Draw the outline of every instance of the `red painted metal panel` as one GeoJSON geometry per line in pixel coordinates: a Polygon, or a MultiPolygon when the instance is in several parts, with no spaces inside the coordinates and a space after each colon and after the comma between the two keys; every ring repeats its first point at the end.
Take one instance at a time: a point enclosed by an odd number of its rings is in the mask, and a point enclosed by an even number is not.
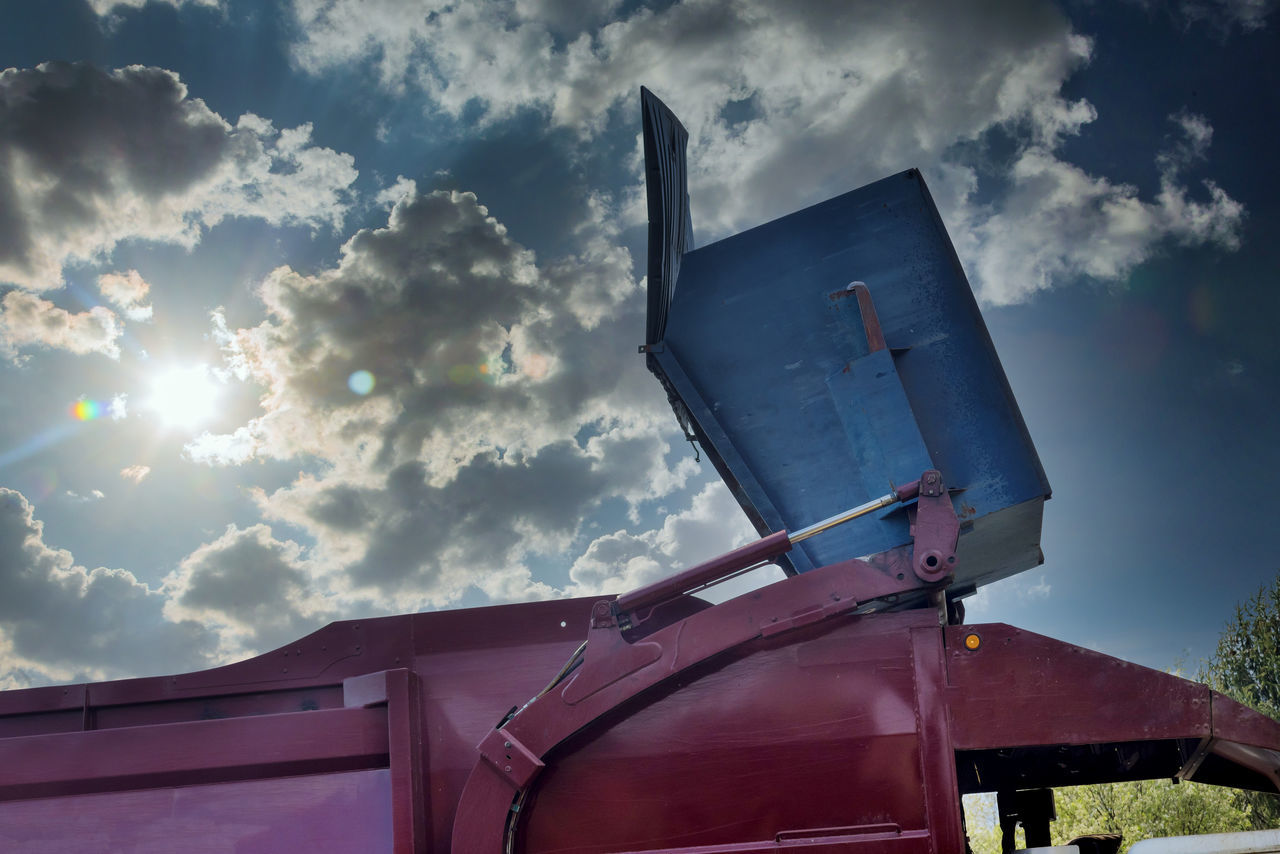
{"type": "Polygon", "coordinates": [[[424,854],[428,850],[427,807],[428,794],[425,789],[423,769],[428,765],[424,739],[422,735],[420,683],[417,675],[410,670],[398,669],[387,673],[388,721],[392,792],[393,823],[395,834],[395,854],[424,854]]]}
{"type": "MultiPolygon", "coordinates": [[[[132,824],[137,841],[175,817],[242,801],[250,812],[286,791],[297,773],[319,781],[374,773],[385,791],[387,837],[397,852],[448,851],[456,826],[482,829],[452,848],[459,853],[499,843],[517,783],[532,779],[515,842],[525,851],[679,851],[683,854],[742,854],[803,848],[807,854],[961,851],[954,749],[979,764],[978,752],[1010,747],[1121,742],[1165,745],[1160,762],[1196,753],[1185,772],[1220,782],[1267,783],[1269,769],[1280,763],[1280,727],[1198,685],[1000,624],[938,629],[932,610],[852,617],[846,610],[888,576],[851,563],[804,575],[730,605],[668,613],[632,645],[609,625],[608,602],[591,628],[592,600],[540,603],[337,624],[260,658],[200,674],[0,693],[0,828],[25,827],[22,844],[44,852],[33,816],[76,810],[79,850],[102,850],[87,834],[132,824]],[[537,696],[587,631],[592,637],[586,665],[498,732],[507,711],[537,696]],[[181,810],[153,787],[185,785],[181,810]],[[971,632],[983,637],[978,651],[966,651],[960,639],[971,632]],[[651,643],[659,655],[625,663],[651,643]]],[[[283,797],[282,814],[323,827],[303,806],[320,802],[360,823],[369,812],[328,800],[328,783],[314,781],[283,797]]],[[[278,831],[269,850],[322,850],[278,831]]],[[[382,822],[337,838],[351,851],[382,822]]]]}
{"type": "Polygon", "coordinates": [[[965,851],[960,796],[944,692],[945,666],[942,632],[936,624],[927,627],[914,627],[909,630],[914,670],[918,736],[920,740],[919,757],[927,817],[925,824],[932,836],[933,850],[939,852],[965,851]]]}
{"type": "Polygon", "coordinates": [[[1217,692],[1213,692],[1211,700],[1213,730],[1215,737],[1246,745],[1274,749],[1280,746],[1280,722],[1258,714],[1251,709],[1217,692]]]}
{"type": "Polygon", "coordinates": [[[189,852],[193,854],[282,854],[301,851],[310,854],[339,854],[392,852],[389,772],[384,769],[287,778],[51,798],[0,803],[0,849],[9,854],[84,854],[88,852],[189,852]]]}
{"type": "MultiPolygon", "coordinates": [[[[522,852],[592,852],[641,850],[770,851],[799,847],[807,851],[930,851],[931,823],[926,815],[924,774],[952,765],[949,755],[923,757],[919,746],[916,671],[907,629],[930,622],[932,614],[910,614],[837,620],[750,643],[621,708],[567,742],[547,757],[547,767],[535,785],[518,836],[522,852]]],[[[945,735],[945,708],[933,707],[934,730],[945,735]]],[[[949,812],[959,834],[958,794],[949,812]]]]}
{"type": "Polygon", "coordinates": [[[923,831],[882,831],[883,825],[873,825],[863,828],[858,827],[821,829],[817,831],[801,831],[800,835],[786,834],[770,840],[732,844],[660,849],[636,849],[625,854],[702,854],[781,854],[794,851],[803,854],[898,854],[935,854],[929,834],[923,831]]]}
{"type": "Polygon", "coordinates": [[[196,722],[17,738],[0,738],[0,800],[238,779],[242,780],[323,771],[342,771],[386,765],[388,757],[386,714],[382,709],[346,709],[196,722]]]}
{"type": "MultiPolygon", "coordinates": [[[[914,576],[897,582],[858,560],[825,567],[761,589],[681,619],[650,634],[632,645],[615,620],[608,601],[595,604],[583,663],[564,685],[539,696],[503,727],[504,738],[519,750],[543,758],[566,739],[659,685],[683,677],[685,672],[757,639],[798,637],[791,632],[841,616],[856,607],[859,600],[920,586],[914,576]]],[[[526,792],[529,769],[481,758],[462,793],[452,836],[453,851],[459,853],[496,854],[504,849],[507,823],[513,798],[526,792]],[[506,792],[494,783],[506,779],[506,792]]],[[[922,618],[918,612],[910,617],[917,622],[922,618]]]]}
{"type": "Polygon", "coordinates": [[[946,628],[948,699],[952,718],[952,739],[956,750],[1036,745],[1078,744],[1204,737],[1211,733],[1209,690],[1206,686],[1000,623],[946,628]],[[963,637],[974,633],[982,639],[978,650],[965,649],[963,637]]]}

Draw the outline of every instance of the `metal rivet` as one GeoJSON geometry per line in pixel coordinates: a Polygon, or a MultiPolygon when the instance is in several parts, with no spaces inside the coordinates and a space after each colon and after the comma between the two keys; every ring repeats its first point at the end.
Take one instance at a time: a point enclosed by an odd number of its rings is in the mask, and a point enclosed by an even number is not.
{"type": "Polygon", "coordinates": [[[510,741],[506,741],[505,743],[504,741],[504,747],[509,749],[512,745],[510,741]]]}
{"type": "Polygon", "coordinates": [[[504,767],[507,773],[512,771],[512,766],[508,765],[504,767]]]}

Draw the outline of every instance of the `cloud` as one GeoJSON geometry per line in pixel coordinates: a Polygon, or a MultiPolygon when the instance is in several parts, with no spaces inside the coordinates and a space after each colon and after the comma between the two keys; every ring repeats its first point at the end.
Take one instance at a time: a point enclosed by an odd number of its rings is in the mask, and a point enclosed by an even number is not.
{"type": "Polygon", "coordinates": [[[595,224],[610,203],[603,196],[584,199],[579,253],[540,264],[470,192],[418,192],[411,182],[401,181],[385,227],[360,230],[345,243],[337,266],[308,275],[280,267],[258,287],[269,317],[256,327],[231,330],[216,311],[213,330],[232,372],[263,387],[261,414],[227,434],[204,434],[186,447],[191,459],[212,464],[238,464],[254,458],[305,459],[320,462],[285,488],[255,494],[263,516],[308,534],[310,571],[331,594],[345,601],[360,598],[396,608],[445,606],[473,587],[498,601],[552,595],[552,587],[532,580],[530,559],[564,555],[574,549],[582,519],[611,499],[632,507],[680,489],[697,470],[690,461],[668,466],[673,421],[630,343],[643,321],[629,252],[614,245],[615,231],[595,224]],[[363,370],[373,375],[373,387],[354,391],[349,378],[363,370]]]}
{"type": "Polygon", "coordinates": [[[1197,25],[1206,25],[1221,38],[1230,35],[1237,26],[1246,34],[1266,28],[1267,19],[1275,9],[1274,0],[1129,0],[1133,3],[1147,9],[1160,9],[1188,28],[1197,25]]]}
{"type": "MultiPolygon", "coordinates": [[[[1069,77],[1093,58],[1094,42],[1073,30],[1062,11],[1048,2],[850,3],[683,2],[637,10],[614,22],[589,17],[566,32],[549,4],[485,2],[437,6],[425,15],[388,0],[293,0],[300,35],[293,52],[299,66],[314,72],[371,60],[386,88],[422,93],[429,110],[490,125],[538,112],[550,126],[572,129],[587,148],[606,131],[635,133],[633,105],[639,85],[646,84],[668,102],[690,131],[689,182],[696,236],[704,243],[915,165],[923,169],[981,297],[998,304],[1025,299],[1038,290],[1088,277],[1119,280],[1168,241],[1235,248],[1243,209],[1226,191],[1209,181],[1199,199],[1180,181],[1177,159],[1201,155],[1209,142],[1204,119],[1180,113],[1181,142],[1159,153],[1162,181],[1155,199],[1143,199],[1135,187],[1087,172],[1059,156],[1062,140],[1081,134],[1098,115],[1092,104],[1063,93],[1069,77]],[[983,148],[996,133],[1013,141],[1015,152],[1007,161],[991,162],[983,148]]],[[[1185,3],[1187,13],[1210,6],[1248,27],[1265,18],[1264,3],[1185,3]]],[[[637,182],[618,205],[628,223],[644,217],[643,190],[637,182]]],[[[638,147],[630,166],[640,176],[638,147]]]]}
{"type": "Polygon", "coordinates": [[[273,225],[341,226],[355,174],[352,157],[310,144],[310,125],[278,131],[268,120],[246,113],[232,126],[198,99],[188,98],[186,87],[172,71],[134,66],[107,72],[87,64],[54,63],[0,72],[0,281],[36,291],[61,286],[63,265],[70,261],[101,261],[124,239],[138,239],[193,246],[204,231],[228,217],[254,217],[273,225]]]}
{"type": "Polygon", "coordinates": [[[179,8],[185,5],[192,5],[213,8],[222,8],[224,0],[87,0],[92,11],[100,16],[105,16],[114,12],[121,7],[132,10],[142,8],[149,2],[164,4],[179,8]]]}
{"type": "Polygon", "coordinates": [[[69,552],[45,544],[42,523],[34,517],[34,509],[21,493],[0,487],[0,651],[9,682],[17,685],[32,678],[21,674],[37,673],[36,681],[83,679],[189,670],[210,663],[206,651],[213,641],[207,630],[195,623],[166,621],[161,613],[165,598],[124,570],[78,566],[69,552]]]}
{"type": "Polygon", "coordinates": [[[94,489],[87,494],[83,495],[71,490],[66,491],[65,495],[74,501],[81,502],[88,502],[100,500],[106,497],[102,490],[94,489]]]}
{"type": "Polygon", "coordinates": [[[922,3],[866,4],[689,2],[635,11],[622,20],[584,19],[582,31],[567,38],[547,4],[484,2],[439,6],[426,15],[393,2],[294,0],[301,36],[293,51],[301,67],[316,71],[372,58],[386,87],[421,91],[433,107],[455,118],[478,113],[482,123],[498,122],[533,109],[588,139],[606,129],[617,114],[633,125],[634,111],[613,112],[616,105],[633,103],[641,83],[665,97],[691,131],[690,182],[696,226],[707,236],[721,235],[824,198],[833,186],[850,188],[912,165],[929,166],[957,141],[972,140],[1001,123],[1029,121],[1042,136],[1071,131],[1088,107],[1065,101],[1059,91],[1068,74],[1089,58],[1091,43],[1073,33],[1063,14],[1048,3],[922,3]]]}
{"type": "Polygon", "coordinates": [[[102,306],[96,306],[84,312],[72,313],[47,300],[21,290],[10,290],[0,301],[0,354],[17,359],[19,351],[29,348],[63,349],[77,354],[99,353],[116,360],[121,354],[117,342],[123,330],[116,313],[102,306]]]}
{"type": "MultiPolygon", "coordinates": [[[[591,595],[608,592],[615,593],[636,588],[709,559],[756,538],[756,534],[747,521],[729,491],[718,481],[703,487],[693,498],[687,511],[668,515],[660,528],[635,534],[622,530],[596,538],[574,562],[570,570],[571,584],[568,591],[574,595],[591,595]]],[[[781,578],[781,570],[776,570],[772,578],[781,578]]]]}
{"type": "Polygon", "coordinates": [[[972,204],[970,196],[977,186],[971,181],[947,218],[982,299],[995,304],[1020,302],[1036,291],[1084,276],[1098,280],[1120,280],[1170,242],[1186,245],[1212,244],[1227,250],[1238,248],[1245,209],[1212,181],[1204,181],[1204,200],[1196,200],[1182,181],[1181,172],[1195,161],[1204,159],[1213,132],[1205,118],[1183,112],[1170,117],[1180,130],[1179,138],[1155,157],[1160,171],[1160,189],[1153,201],[1144,201],[1135,187],[1092,176],[1042,146],[1031,146],[1019,152],[1010,171],[1010,190],[998,201],[988,206],[972,204]]]}
{"type": "Polygon", "coordinates": [[[139,464],[134,464],[121,469],[120,474],[121,477],[136,484],[141,482],[151,473],[152,469],[148,466],[139,464]]]}
{"type": "Polygon", "coordinates": [[[1034,585],[1024,581],[1017,593],[1019,598],[1025,601],[1046,599],[1050,596],[1052,588],[1042,573],[1034,585]]]}
{"type": "Polygon", "coordinates": [[[174,623],[191,622],[217,630],[221,639],[221,657],[237,657],[275,647],[309,633],[335,618],[334,610],[312,591],[309,570],[297,542],[277,540],[269,527],[259,524],[245,529],[229,526],[221,537],[196,549],[165,579],[161,591],[169,598],[164,607],[165,616],[174,623]]]}
{"type": "Polygon", "coordinates": [[[123,312],[128,319],[136,321],[143,321],[152,319],[153,306],[143,304],[151,287],[136,270],[130,270],[125,273],[109,273],[99,276],[98,281],[99,291],[105,299],[113,304],[123,312]]]}

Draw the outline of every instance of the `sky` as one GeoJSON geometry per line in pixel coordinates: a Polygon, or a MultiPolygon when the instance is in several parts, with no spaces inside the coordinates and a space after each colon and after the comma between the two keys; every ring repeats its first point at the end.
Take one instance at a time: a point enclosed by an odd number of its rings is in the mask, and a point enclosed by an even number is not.
{"type": "Polygon", "coordinates": [[[922,171],[968,275],[1055,494],[1044,510],[1044,566],[990,586],[968,601],[969,622],[1003,621],[1151,666],[1194,671],[1241,600],[1277,576],[1277,499],[1263,475],[1279,469],[1279,177],[1271,158],[1280,129],[1277,17],[1269,0],[861,2],[474,0],[461,4],[391,0],[0,0],[0,285],[0,688],[195,670],[266,651],[338,619],[623,591],[744,543],[753,532],[704,457],[698,462],[643,361],[645,221],[638,87],[649,86],[688,127],[692,217],[699,246],[914,166],[922,171]]]}

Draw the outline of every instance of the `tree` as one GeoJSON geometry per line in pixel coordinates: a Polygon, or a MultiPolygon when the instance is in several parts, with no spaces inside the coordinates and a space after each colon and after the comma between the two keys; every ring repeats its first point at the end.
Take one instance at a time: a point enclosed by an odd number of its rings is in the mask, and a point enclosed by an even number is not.
{"type": "MultiPolygon", "coordinates": [[[[1251,598],[1237,606],[1235,616],[1223,631],[1214,654],[1199,671],[1198,678],[1217,690],[1273,718],[1280,719],[1280,573],[1270,584],[1263,587],[1251,598]]],[[[1280,800],[1277,796],[1251,792],[1242,792],[1237,796],[1250,810],[1255,828],[1280,828],[1280,800]]]]}
{"type": "MultiPolygon", "coordinates": [[[[1092,833],[1118,833],[1124,836],[1124,848],[1144,839],[1157,837],[1229,832],[1255,829],[1249,804],[1241,801],[1238,791],[1221,787],[1191,783],[1176,784],[1164,779],[1123,783],[1062,787],[1055,790],[1056,819],[1050,827],[1054,845],[1063,845],[1075,837],[1092,833]]],[[[1000,840],[994,796],[987,799],[967,798],[965,803],[971,846],[976,854],[1000,854],[1000,840]]]]}
{"type": "Polygon", "coordinates": [[[1121,833],[1126,847],[1146,838],[1228,832],[1253,829],[1252,817],[1247,805],[1241,803],[1236,790],[1193,783],[1175,783],[1162,779],[1137,781],[1129,783],[1059,788],[1055,793],[1058,818],[1051,827],[1055,844],[1064,844],[1074,837],[1090,833],[1121,833]]]}

